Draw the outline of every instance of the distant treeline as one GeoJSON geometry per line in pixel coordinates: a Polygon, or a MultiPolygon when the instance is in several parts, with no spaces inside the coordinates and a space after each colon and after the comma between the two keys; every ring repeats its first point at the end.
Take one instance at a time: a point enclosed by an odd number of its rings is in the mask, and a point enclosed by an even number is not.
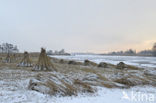
{"type": "Polygon", "coordinates": [[[54,51],[51,50],[47,51],[48,56],[49,55],[71,55],[68,53],[66,53],[64,49],[62,49],[59,51],[56,50],[54,51]]]}
{"type": "Polygon", "coordinates": [[[4,44],[0,44],[0,53],[18,53],[19,51],[19,50],[16,45],[11,44],[7,43],[2,43],[4,44]]]}
{"type": "Polygon", "coordinates": [[[130,50],[124,51],[112,52],[105,54],[101,54],[104,55],[115,55],[128,56],[156,56],[156,43],[155,43],[152,48],[151,50],[144,50],[137,53],[136,50],[128,49],[130,50]]]}

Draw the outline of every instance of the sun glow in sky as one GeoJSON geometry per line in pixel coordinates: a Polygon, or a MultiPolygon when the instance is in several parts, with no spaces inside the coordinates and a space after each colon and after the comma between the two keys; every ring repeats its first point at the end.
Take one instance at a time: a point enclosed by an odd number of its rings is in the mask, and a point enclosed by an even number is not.
{"type": "Polygon", "coordinates": [[[0,43],[5,42],[16,44],[22,51],[26,50],[31,51],[39,51],[41,47],[46,47],[47,49],[58,50],[63,48],[69,52],[88,52],[103,53],[113,51],[126,50],[131,48],[139,51],[145,49],[151,49],[154,42],[156,42],[156,0],[4,0],[0,2],[0,43]]]}

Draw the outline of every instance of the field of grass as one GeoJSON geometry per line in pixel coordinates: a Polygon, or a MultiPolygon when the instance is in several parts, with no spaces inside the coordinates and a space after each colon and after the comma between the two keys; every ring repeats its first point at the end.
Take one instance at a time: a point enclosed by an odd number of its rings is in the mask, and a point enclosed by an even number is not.
{"type": "MultiPolygon", "coordinates": [[[[57,71],[53,72],[54,71],[32,71],[32,67],[18,67],[17,64],[21,61],[22,57],[22,54],[18,55],[15,62],[9,63],[4,63],[3,60],[4,60],[6,55],[2,54],[1,57],[2,59],[0,63],[0,80],[4,82],[6,82],[6,84],[1,84],[1,87],[8,86],[8,88],[10,86],[19,87],[15,89],[21,88],[21,84],[18,83],[25,81],[25,88],[28,90],[31,90],[39,92],[46,94],[67,96],[76,95],[79,93],[95,93],[96,91],[96,87],[115,88],[130,88],[136,86],[141,86],[145,85],[156,86],[156,78],[155,74],[148,71],[146,71],[142,68],[134,67],[135,66],[126,65],[126,67],[122,69],[118,69],[116,65],[108,64],[107,65],[109,66],[105,67],[98,67],[98,64],[90,62],[87,61],[87,66],[85,62],[83,63],[74,61],[62,60],[54,58],[51,58],[51,61],[57,71]]],[[[34,66],[37,62],[38,58],[38,54],[29,54],[34,66]]]]}

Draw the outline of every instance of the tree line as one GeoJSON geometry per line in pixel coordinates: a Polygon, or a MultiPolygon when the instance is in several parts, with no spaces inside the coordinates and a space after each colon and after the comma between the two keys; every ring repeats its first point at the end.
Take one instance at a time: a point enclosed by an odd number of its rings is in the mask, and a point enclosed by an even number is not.
{"type": "Polygon", "coordinates": [[[2,43],[4,44],[0,44],[0,53],[18,53],[19,51],[19,50],[16,45],[15,45],[8,43],[2,43]]]}
{"type": "Polygon", "coordinates": [[[126,55],[131,56],[136,56],[134,55],[139,56],[156,56],[156,44],[155,42],[151,50],[143,50],[137,53],[136,50],[130,49],[126,51],[125,51],[111,52],[106,55],[124,55],[128,56],[126,55]]]}

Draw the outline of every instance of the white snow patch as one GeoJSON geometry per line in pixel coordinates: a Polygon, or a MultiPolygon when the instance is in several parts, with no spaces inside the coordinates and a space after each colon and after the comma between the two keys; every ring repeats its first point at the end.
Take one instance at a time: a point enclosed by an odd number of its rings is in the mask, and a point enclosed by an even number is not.
{"type": "Polygon", "coordinates": [[[18,102],[25,103],[155,103],[156,101],[156,88],[152,87],[133,87],[135,88],[127,89],[112,89],[102,88],[98,88],[98,92],[97,93],[93,95],[89,95],[79,94],[78,96],[66,97],[56,97],[40,93],[35,91],[31,91],[26,89],[16,90],[17,91],[0,90],[0,99],[1,103],[20,103],[18,102]],[[155,97],[154,96],[154,101],[150,102],[151,101],[134,101],[122,98],[123,96],[123,91],[127,93],[130,97],[130,95],[132,91],[136,92],[147,93],[152,93],[155,97]]]}

